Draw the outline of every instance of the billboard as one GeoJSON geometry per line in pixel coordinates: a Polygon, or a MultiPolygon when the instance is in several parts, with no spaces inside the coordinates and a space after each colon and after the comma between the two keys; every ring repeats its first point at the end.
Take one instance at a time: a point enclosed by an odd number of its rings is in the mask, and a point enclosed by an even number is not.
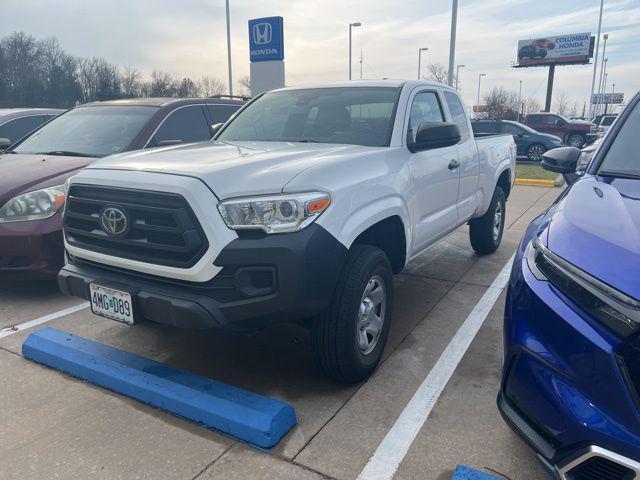
{"type": "Polygon", "coordinates": [[[561,35],[535,39],[521,40],[518,42],[517,61],[519,67],[555,64],[574,64],[587,63],[593,52],[593,45],[592,38],[590,33],[577,33],[575,34],[561,35]]]}
{"type": "Polygon", "coordinates": [[[275,61],[283,61],[284,55],[283,17],[276,16],[249,20],[249,36],[250,62],[275,61]]]}
{"type": "Polygon", "coordinates": [[[622,104],[624,101],[624,93],[594,93],[592,97],[592,104],[622,104]]]}

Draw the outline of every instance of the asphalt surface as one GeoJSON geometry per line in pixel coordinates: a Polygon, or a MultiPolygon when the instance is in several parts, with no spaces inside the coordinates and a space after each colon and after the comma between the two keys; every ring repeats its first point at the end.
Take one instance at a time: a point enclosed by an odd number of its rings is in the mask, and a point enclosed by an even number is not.
{"type": "MultiPolygon", "coordinates": [[[[347,387],[326,379],[313,364],[307,331],[295,325],[282,325],[247,336],[221,336],[181,330],[147,323],[132,327],[94,316],[87,308],[0,338],[0,476],[4,479],[78,478],[169,479],[352,479],[358,477],[453,338],[513,254],[526,225],[551,204],[561,190],[553,188],[515,187],[507,205],[507,223],[502,245],[494,255],[482,257],[473,254],[465,227],[414,260],[402,274],[395,276],[396,304],[388,345],[380,368],[366,383],[347,387]],[[271,452],[264,452],[125,397],[88,384],[22,358],[20,346],[28,334],[46,326],[54,327],[198,374],[290,403],[296,410],[299,423],[271,452]]],[[[396,468],[395,479],[450,480],[455,465],[460,463],[513,480],[546,478],[531,451],[503,422],[495,406],[502,358],[501,332],[504,296],[502,292],[444,389],[435,406],[396,468]]],[[[0,282],[0,329],[17,325],[82,303],[58,293],[54,282],[19,284],[6,279],[0,282]]]]}

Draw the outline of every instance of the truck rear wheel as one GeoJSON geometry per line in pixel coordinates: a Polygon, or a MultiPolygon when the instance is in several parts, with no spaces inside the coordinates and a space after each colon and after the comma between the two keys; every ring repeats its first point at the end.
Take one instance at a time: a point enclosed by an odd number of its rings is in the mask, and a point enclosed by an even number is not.
{"type": "Polygon", "coordinates": [[[578,148],[582,148],[586,142],[585,137],[579,134],[571,134],[567,137],[566,144],[566,145],[578,148]]]}
{"type": "Polygon", "coordinates": [[[505,194],[501,186],[497,185],[490,205],[487,211],[483,216],[470,221],[470,240],[472,248],[479,254],[489,254],[495,252],[500,245],[504,229],[504,225],[506,210],[506,199],[505,194]]]}
{"type": "Polygon", "coordinates": [[[352,250],[338,282],[331,304],[323,314],[314,320],[312,327],[312,342],[314,357],[321,368],[328,376],[345,383],[355,383],[366,379],[375,369],[380,361],[387,339],[391,321],[393,301],[393,279],[391,265],[385,253],[378,248],[367,245],[356,245],[352,250]]]}

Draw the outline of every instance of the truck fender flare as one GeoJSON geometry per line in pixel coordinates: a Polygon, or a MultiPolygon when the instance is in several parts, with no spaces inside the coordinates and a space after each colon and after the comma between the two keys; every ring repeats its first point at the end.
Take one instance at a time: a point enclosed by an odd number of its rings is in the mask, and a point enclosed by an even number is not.
{"type": "Polygon", "coordinates": [[[332,226],[325,223],[322,217],[317,221],[325,228],[331,232],[348,250],[356,239],[356,238],[369,228],[379,222],[391,217],[397,216],[401,219],[405,232],[405,240],[407,252],[409,251],[412,238],[412,231],[408,208],[403,198],[399,196],[388,196],[376,200],[360,207],[350,212],[346,219],[339,225],[332,226]]]}

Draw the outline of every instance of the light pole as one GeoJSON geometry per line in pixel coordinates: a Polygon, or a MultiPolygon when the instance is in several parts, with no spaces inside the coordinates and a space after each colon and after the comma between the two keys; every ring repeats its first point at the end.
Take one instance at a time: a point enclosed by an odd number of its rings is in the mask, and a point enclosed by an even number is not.
{"type": "Polygon", "coordinates": [[[359,27],[361,26],[361,22],[353,22],[349,24],[349,80],[353,79],[352,78],[352,28],[355,27],[359,27]]]}
{"type": "Polygon", "coordinates": [[[226,0],[226,11],[227,43],[228,65],[228,71],[229,93],[231,95],[233,95],[232,66],[231,52],[230,27],[230,17],[229,4],[229,0],[226,0]]]}
{"type": "Polygon", "coordinates": [[[595,82],[596,78],[598,61],[600,36],[601,30],[603,11],[604,0],[601,0],[600,6],[598,28],[596,39],[595,53],[593,73],[592,75],[591,94],[589,100],[589,106],[590,104],[589,113],[589,117],[593,117],[593,96],[595,88],[595,82]]]}
{"type": "MultiPolygon", "coordinates": [[[[600,83],[598,92],[601,97],[604,92],[605,94],[605,80],[606,72],[607,68],[608,58],[604,57],[603,53],[603,57],[600,83]]],[[[595,112],[600,113],[604,107],[601,107],[602,103],[601,102],[595,112]]],[[[599,100],[602,101],[602,98],[599,100]]]]}
{"type": "MultiPolygon", "coordinates": [[[[485,73],[481,73],[478,77],[478,84],[477,101],[477,105],[476,103],[477,109],[479,109],[480,103],[481,82],[482,77],[485,77],[486,75],[485,73]]],[[[479,113],[477,110],[476,113],[479,113]]]]}
{"type": "Polygon", "coordinates": [[[521,119],[521,113],[523,109],[522,106],[522,88],[523,82],[521,79],[519,82],[519,90],[518,115],[518,121],[522,120],[521,119]]]}
{"type": "Polygon", "coordinates": [[[456,36],[457,20],[458,0],[452,0],[451,32],[450,37],[450,51],[449,55],[448,78],[448,82],[446,83],[450,86],[453,86],[453,71],[455,63],[455,54],[456,36]]]}
{"type": "Polygon", "coordinates": [[[458,64],[456,68],[455,85],[455,89],[458,90],[459,70],[460,68],[464,68],[466,66],[463,64],[458,64]]]}
{"type": "Polygon", "coordinates": [[[424,48],[419,48],[418,68],[418,80],[420,80],[421,76],[421,55],[423,51],[428,51],[428,47],[422,47],[424,48]]]}
{"type": "Polygon", "coordinates": [[[598,92],[599,94],[603,93],[602,86],[603,86],[603,82],[605,66],[607,60],[606,59],[606,46],[608,38],[608,34],[604,34],[603,37],[604,42],[603,43],[602,60],[601,65],[600,76],[598,86],[598,92]]]}

